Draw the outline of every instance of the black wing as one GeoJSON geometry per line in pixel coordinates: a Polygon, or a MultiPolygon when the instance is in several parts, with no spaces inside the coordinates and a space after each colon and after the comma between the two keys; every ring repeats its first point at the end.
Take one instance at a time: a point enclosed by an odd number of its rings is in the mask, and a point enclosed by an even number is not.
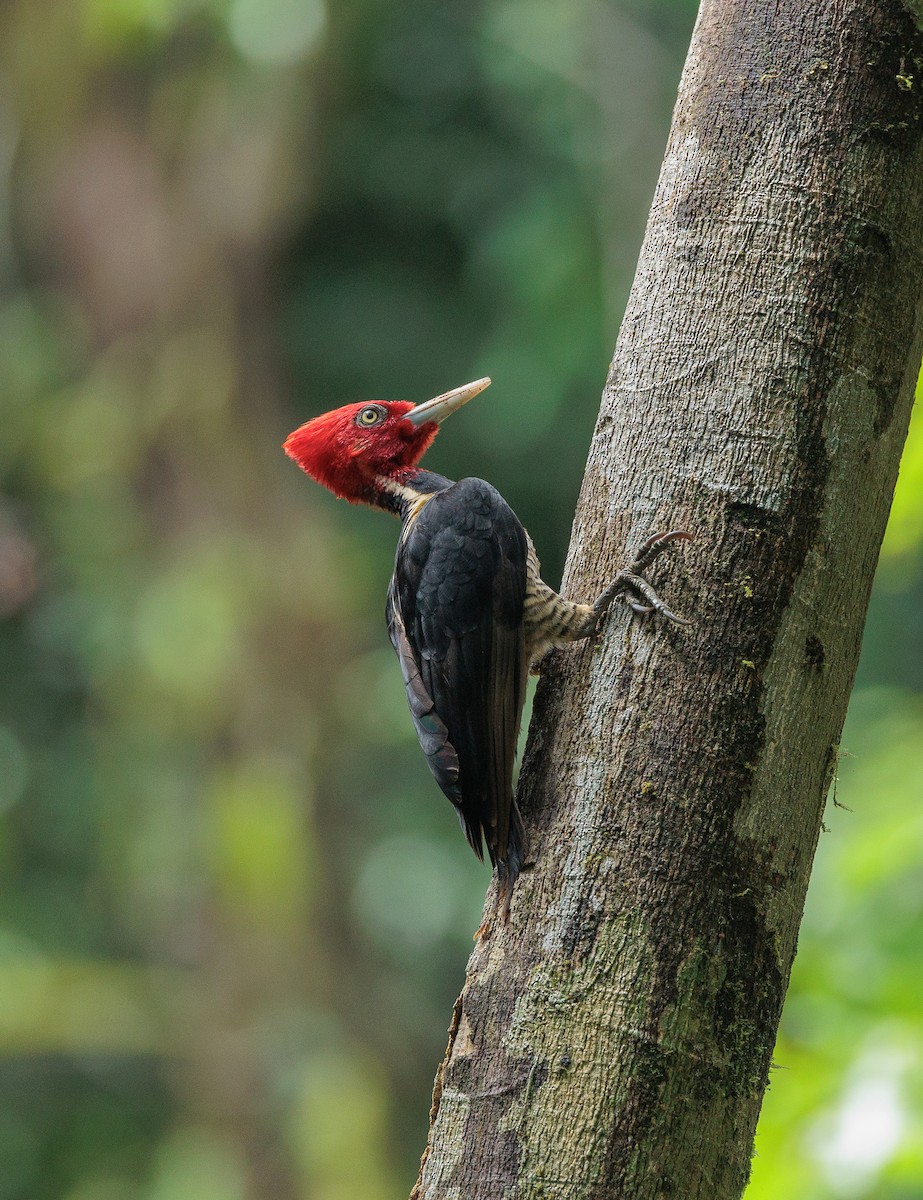
{"type": "Polygon", "coordinates": [[[400,541],[388,601],[389,633],[400,660],[410,706],[422,748],[437,782],[456,808],[470,845],[482,857],[482,833],[503,887],[514,882],[525,856],[525,836],[512,793],[512,771],[528,672],[523,631],[523,613],[527,573],[527,538],[521,523],[497,491],[483,480],[465,479],[432,496],[400,541]]]}

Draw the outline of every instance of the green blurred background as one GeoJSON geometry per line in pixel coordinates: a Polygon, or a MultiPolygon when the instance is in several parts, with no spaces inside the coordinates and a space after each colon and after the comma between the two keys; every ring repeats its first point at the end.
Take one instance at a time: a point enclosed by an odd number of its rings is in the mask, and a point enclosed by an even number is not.
{"type": "MultiPolygon", "coordinates": [[[[695,9],[692,0],[408,0],[7,0],[0,20],[0,1200],[380,1200],[407,1195],[425,1138],[431,1084],[487,883],[418,753],[382,616],[397,527],[384,516],[334,502],[282,457],[280,439],[309,415],[358,398],[424,398],[488,372],[495,388],[456,419],[431,453],[435,469],[494,480],[530,527],[552,581],[559,578],[588,441],[644,226],[695,9]]],[[[748,1197],[923,1197],[923,569],[923,428],[911,439],[878,580],[837,788],[823,837],[748,1197]]]]}

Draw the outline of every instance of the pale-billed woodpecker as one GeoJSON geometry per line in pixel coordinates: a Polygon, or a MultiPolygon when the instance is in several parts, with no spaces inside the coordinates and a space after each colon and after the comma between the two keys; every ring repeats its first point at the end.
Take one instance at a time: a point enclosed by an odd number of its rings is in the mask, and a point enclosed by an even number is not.
{"type": "Polygon", "coordinates": [[[508,917],[513,887],[527,857],[527,838],[513,794],[512,773],[528,675],[547,651],[593,635],[613,600],[621,593],[637,613],[656,612],[673,622],[686,623],[665,605],[643,574],[661,551],[691,534],[679,529],[650,538],[592,606],[565,600],[542,580],[534,546],[522,523],[492,485],[474,477],[455,482],[416,465],[435,438],[441,422],[491,383],[486,377],[415,406],[407,401],[373,401],[349,404],[306,422],[285,439],[284,450],[308,475],[346,501],[365,503],[400,517],[402,524],[387,601],[387,628],[398,657],[418,738],[436,782],[455,807],[470,846],[482,858],[482,836],[498,877],[498,897],[504,899],[504,919],[508,917]]]}

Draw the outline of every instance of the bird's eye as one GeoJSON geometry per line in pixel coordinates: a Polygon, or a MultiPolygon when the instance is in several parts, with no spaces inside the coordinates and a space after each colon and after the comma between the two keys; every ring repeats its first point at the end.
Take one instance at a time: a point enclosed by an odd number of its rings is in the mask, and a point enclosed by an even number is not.
{"type": "Polygon", "coordinates": [[[356,420],[357,424],[364,427],[369,427],[378,424],[384,419],[386,414],[383,409],[378,406],[370,405],[361,409],[357,415],[356,420]]]}

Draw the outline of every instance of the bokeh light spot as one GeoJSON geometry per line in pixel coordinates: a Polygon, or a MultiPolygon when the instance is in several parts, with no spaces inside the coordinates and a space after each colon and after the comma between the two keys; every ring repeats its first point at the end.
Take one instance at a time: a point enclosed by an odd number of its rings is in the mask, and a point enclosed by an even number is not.
{"type": "Polygon", "coordinates": [[[326,10],[321,0],[234,0],[229,15],[229,31],[232,42],[242,54],[254,61],[268,63],[284,63],[296,61],[307,53],[321,36],[326,22],[326,10]]]}
{"type": "Polygon", "coordinates": [[[158,577],[141,598],[136,615],[137,643],[143,662],[155,680],[181,700],[208,703],[225,685],[237,655],[237,640],[234,608],[230,597],[217,579],[208,579],[191,572],[158,577]]]}
{"type": "Polygon", "coordinates": [[[186,1128],[176,1133],[160,1148],[155,1176],[144,1200],[225,1200],[244,1200],[248,1194],[243,1167],[234,1143],[210,1130],[186,1128]]]}
{"type": "Polygon", "coordinates": [[[0,814],[16,804],[23,792],[29,776],[29,766],[26,752],[17,736],[6,726],[0,724],[0,814]]]}
{"type": "Polygon", "coordinates": [[[451,927],[461,903],[464,883],[454,857],[438,841],[412,834],[401,834],[385,839],[374,846],[364,861],[354,893],[354,903],[358,918],[371,936],[383,946],[395,941],[401,944],[419,947],[428,945],[443,937],[451,927]]]}

